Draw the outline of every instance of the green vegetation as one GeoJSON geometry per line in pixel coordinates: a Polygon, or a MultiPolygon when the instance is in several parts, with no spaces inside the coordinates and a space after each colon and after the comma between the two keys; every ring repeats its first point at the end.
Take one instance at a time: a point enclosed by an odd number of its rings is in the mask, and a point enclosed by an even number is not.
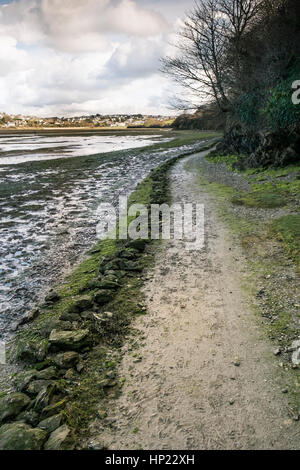
{"type": "Polygon", "coordinates": [[[192,109],[197,101],[202,101],[205,92],[207,100],[204,109],[199,108],[193,116],[183,114],[176,119],[173,126],[179,128],[219,128],[218,122],[224,122],[225,134],[218,148],[221,154],[236,152],[248,156],[240,163],[246,168],[275,166],[280,167],[296,162],[299,157],[299,137],[300,105],[292,99],[300,74],[300,62],[299,47],[300,31],[299,27],[300,9],[299,0],[277,0],[267,1],[225,0],[196,3],[187,15],[187,19],[177,35],[177,56],[172,55],[163,59],[163,70],[185,89],[190,90],[191,84],[194,93],[184,96],[182,102],[185,108],[192,109]],[[189,95],[194,102],[186,104],[189,95]],[[221,17],[223,27],[219,27],[221,17]]]}
{"type": "MultiPolygon", "coordinates": [[[[259,169],[240,171],[232,167],[239,157],[238,155],[220,156],[207,156],[206,158],[210,163],[217,164],[225,164],[228,170],[239,173],[246,178],[250,184],[252,190],[248,191],[237,191],[232,188],[216,183],[210,183],[210,186],[219,196],[221,191],[224,197],[229,197],[228,201],[235,205],[242,205],[246,207],[261,209],[272,209],[292,206],[296,211],[300,206],[300,184],[299,173],[300,169],[298,165],[291,165],[284,168],[274,169],[259,169]]],[[[282,241],[286,253],[300,266],[300,240],[299,215],[294,214],[290,214],[267,223],[269,230],[269,234],[282,241]]]]}
{"type": "Polygon", "coordinates": [[[270,225],[270,231],[278,240],[282,241],[284,247],[289,256],[296,261],[300,272],[300,214],[293,215],[289,214],[273,221],[270,225]]]}
{"type": "MultiPolygon", "coordinates": [[[[282,169],[275,169],[248,171],[240,172],[240,177],[246,180],[250,187],[250,191],[239,191],[232,186],[219,183],[217,175],[214,171],[210,172],[205,165],[201,164],[188,170],[193,171],[198,171],[200,187],[212,194],[218,205],[220,215],[226,222],[231,231],[233,242],[238,241],[248,262],[249,272],[243,283],[244,288],[251,293],[253,300],[253,309],[256,313],[259,323],[263,322],[267,336],[273,343],[276,349],[279,345],[282,352],[280,356],[281,366],[279,370],[283,383],[289,388],[289,403],[296,416],[300,405],[300,397],[299,393],[300,377],[299,370],[292,370],[290,359],[284,352],[298,336],[299,307],[295,293],[295,280],[300,272],[300,249],[299,180],[297,176],[299,172],[299,166],[292,166],[282,169]],[[243,204],[245,208],[241,209],[237,204],[243,204]]],[[[235,157],[208,157],[207,160],[216,164],[226,164],[228,170],[235,157]]]]}
{"type": "Polygon", "coordinates": [[[275,86],[269,89],[260,88],[256,88],[240,96],[235,104],[235,115],[241,124],[249,128],[259,128],[259,126],[266,126],[270,131],[275,131],[288,128],[299,123],[300,115],[300,107],[294,105],[291,98],[292,92],[292,86],[293,82],[299,79],[300,73],[300,63],[298,59],[294,65],[287,72],[287,78],[279,77],[275,86]]]}
{"type": "Polygon", "coordinates": [[[238,155],[229,155],[223,156],[219,155],[213,156],[215,155],[209,155],[206,157],[209,162],[217,164],[225,164],[228,169],[232,171],[234,171],[233,165],[238,161],[239,161],[241,157],[238,155]]]}
{"type": "MultiPolygon", "coordinates": [[[[143,298],[141,293],[142,281],[139,273],[132,273],[128,278],[121,281],[122,285],[111,302],[105,306],[107,311],[113,312],[113,318],[98,330],[96,335],[91,333],[93,339],[94,347],[88,354],[88,358],[85,362],[85,368],[81,375],[80,383],[73,387],[70,384],[68,401],[63,411],[67,422],[77,435],[82,435],[87,432],[87,426],[93,416],[97,415],[97,408],[108,392],[117,397],[124,382],[115,381],[113,386],[109,385],[107,376],[114,371],[120,358],[118,349],[122,344],[126,335],[132,318],[145,312],[141,309],[143,298]],[[110,354],[114,355],[113,360],[110,354]]],[[[94,290],[89,288],[90,284],[99,274],[101,260],[108,256],[114,256],[120,247],[120,242],[116,240],[103,240],[93,247],[87,259],[80,264],[68,278],[65,285],[58,291],[60,298],[53,306],[43,309],[40,315],[31,325],[30,329],[24,329],[18,334],[14,344],[13,355],[19,358],[26,358],[30,362],[34,362],[33,367],[41,369],[50,365],[51,359],[37,363],[35,357],[26,356],[25,352],[29,344],[31,350],[40,351],[48,346],[48,339],[44,339],[58,323],[60,317],[74,302],[82,297],[83,292],[88,290],[89,296],[94,294],[94,290]]],[[[165,172],[160,168],[141,183],[128,201],[145,204],[149,204],[160,186],[165,187],[161,180],[165,172]],[[157,177],[160,170],[161,178],[157,177]]],[[[152,258],[151,254],[140,254],[140,267],[147,267],[151,262],[152,258]]],[[[128,223],[133,219],[129,218],[128,223]]],[[[166,167],[166,172],[170,162],[166,167]]]]}
{"type": "Polygon", "coordinates": [[[264,97],[265,95],[261,89],[255,89],[241,95],[236,101],[234,110],[236,118],[244,125],[250,128],[254,127],[258,127],[261,119],[261,114],[260,110],[263,102],[264,102],[264,97]]]}
{"type": "Polygon", "coordinates": [[[255,191],[241,195],[236,195],[231,199],[232,203],[239,205],[244,205],[248,207],[259,208],[274,208],[281,207],[286,205],[286,200],[277,193],[278,192],[265,190],[264,188],[260,188],[260,190],[255,191]]]}
{"type": "Polygon", "coordinates": [[[282,77],[278,84],[270,90],[265,106],[260,110],[258,107],[257,111],[263,115],[267,126],[270,130],[274,131],[284,128],[282,129],[288,128],[299,123],[300,117],[300,106],[294,105],[291,98],[292,91],[292,85],[294,81],[299,80],[300,72],[300,60],[298,59],[296,64],[289,70],[288,77],[284,79],[282,77]]]}

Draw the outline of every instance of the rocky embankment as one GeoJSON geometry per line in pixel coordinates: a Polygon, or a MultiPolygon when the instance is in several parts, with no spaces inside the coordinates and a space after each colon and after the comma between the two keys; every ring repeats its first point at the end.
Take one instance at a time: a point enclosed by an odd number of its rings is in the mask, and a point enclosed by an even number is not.
{"type": "MultiPolygon", "coordinates": [[[[0,420],[5,423],[0,429],[0,449],[73,449],[75,445],[75,440],[71,430],[65,422],[63,411],[66,405],[69,383],[75,372],[80,373],[83,367],[82,358],[101,338],[98,334],[103,328],[103,324],[112,320],[113,313],[103,311],[106,305],[110,302],[128,274],[141,271],[142,267],[139,262],[140,253],[144,252],[147,241],[137,240],[128,243],[119,248],[115,255],[107,257],[102,260],[98,276],[87,287],[85,294],[77,298],[73,302],[55,322],[48,337],[34,343],[17,342],[15,351],[17,359],[34,365],[38,366],[21,373],[15,378],[16,392],[4,396],[0,402],[0,420]]],[[[60,294],[53,292],[45,299],[49,305],[60,300],[60,294]]]]}
{"type": "Polygon", "coordinates": [[[225,134],[224,138],[216,147],[215,155],[225,155],[238,154],[242,155],[241,159],[236,163],[236,168],[240,170],[247,168],[283,167],[290,164],[294,164],[299,161],[300,147],[300,129],[298,125],[291,129],[284,129],[272,132],[256,132],[243,130],[241,126],[234,126],[225,134]]]}

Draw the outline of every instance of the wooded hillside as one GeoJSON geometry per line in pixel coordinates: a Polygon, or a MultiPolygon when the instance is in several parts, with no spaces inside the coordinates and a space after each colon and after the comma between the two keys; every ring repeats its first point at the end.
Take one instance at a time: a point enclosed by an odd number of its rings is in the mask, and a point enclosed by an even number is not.
{"type": "Polygon", "coordinates": [[[193,11],[189,14],[179,35],[177,57],[169,57],[163,60],[163,70],[185,87],[194,102],[203,101],[216,106],[224,116],[226,123],[226,134],[223,142],[217,152],[246,154],[252,157],[242,161],[248,166],[281,165],[299,160],[300,148],[300,134],[299,129],[300,105],[291,99],[297,94],[297,83],[300,79],[300,0],[202,0],[197,2],[193,11]]]}

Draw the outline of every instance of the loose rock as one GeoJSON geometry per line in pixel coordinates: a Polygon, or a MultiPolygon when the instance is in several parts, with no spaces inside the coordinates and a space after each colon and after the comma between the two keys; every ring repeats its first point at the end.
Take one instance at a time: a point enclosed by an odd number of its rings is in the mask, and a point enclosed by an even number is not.
{"type": "Polygon", "coordinates": [[[25,394],[16,392],[17,393],[12,393],[0,399],[0,423],[1,423],[7,420],[15,417],[23,410],[28,406],[30,402],[30,398],[25,394]]]}
{"type": "Polygon", "coordinates": [[[42,418],[45,419],[54,415],[58,414],[62,411],[63,411],[66,405],[67,401],[68,400],[64,399],[57,402],[56,403],[46,406],[42,411],[42,418]]]}
{"type": "Polygon", "coordinates": [[[24,423],[19,423],[17,422],[4,425],[0,428],[0,450],[40,450],[46,440],[47,436],[46,432],[41,429],[35,429],[24,423]]]}
{"type": "Polygon", "coordinates": [[[138,240],[133,240],[128,243],[128,245],[131,249],[132,248],[141,252],[143,252],[146,246],[147,242],[146,240],[140,239],[136,239],[138,240]]]}
{"type": "Polygon", "coordinates": [[[83,311],[88,310],[91,308],[92,308],[92,301],[91,297],[87,296],[83,296],[72,303],[68,309],[69,312],[72,313],[79,313],[83,311]]]}
{"type": "Polygon", "coordinates": [[[27,389],[27,393],[30,395],[36,395],[46,386],[47,386],[49,382],[46,380],[34,380],[28,385],[27,389]]]}
{"type": "Polygon", "coordinates": [[[21,421],[26,423],[34,427],[36,427],[39,421],[39,414],[33,410],[27,410],[29,411],[24,411],[20,413],[16,419],[17,422],[21,421]]]}
{"type": "Polygon", "coordinates": [[[51,366],[37,373],[37,378],[41,380],[47,380],[56,379],[57,377],[57,372],[55,368],[56,367],[51,366]]]}
{"type": "Polygon", "coordinates": [[[36,309],[32,311],[23,316],[19,322],[18,321],[18,326],[22,326],[23,325],[31,322],[38,317],[38,316],[40,312],[38,309],[36,309]]]}
{"type": "Polygon", "coordinates": [[[17,391],[22,392],[27,389],[28,386],[31,381],[37,377],[38,372],[34,369],[23,372],[22,372],[15,377],[14,382],[17,391]]]}
{"type": "Polygon", "coordinates": [[[75,446],[75,443],[70,429],[67,425],[63,425],[59,427],[59,428],[52,432],[49,438],[44,447],[45,450],[73,450],[75,446]]]}
{"type": "Polygon", "coordinates": [[[55,415],[45,419],[38,424],[38,426],[39,428],[44,430],[45,431],[49,434],[51,433],[61,426],[63,419],[62,415],[60,414],[56,414],[58,415],[55,415]]]}
{"type": "Polygon", "coordinates": [[[35,400],[33,405],[35,410],[40,411],[49,405],[52,398],[56,390],[56,385],[53,383],[49,383],[42,388],[38,394],[35,400]]]}
{"type": "Polygon", "coordinates": [[[50,291],[48,295],[45,297],[45,301],[50,303],[54,303],[58,301],[59,299],[60,301],[60,295],[55,291],[50,291]]]}
{"type": "Polygon", "coordinates": [[[88,345],[89,341],[89,330],[85,329],[83,330],[71,331],[67,331],[53,330],[50,335],[49,340],[52,349],[73,350],[78,350],[88,345]]]}
{"type": "Polygon", "coordinates": [[[28,362],[42,362],[45,358],[47,354],[48,350],[48,340],[43,340],[39,342],[18,341],[15,351],[17,360],[28,362]]]}
{"type": "Polygon", "coordinates": [[[69,368],[74,366],[78,363],[79,359],[79,355],[77,352],[73,351],[69,351],[67,352],[58,354],[53,358],[53,362],[59,367],[65,369],[69,369],[69,368]]]}
{"type": "Polygon", "coordinates": [[[62,313],[59,318],[60,321],[67,322],[80,321],[80,317],[79,313],[71,312],[67,311],[63,313],[62,313]]]}
{"type": "Polygon", "coordinates": [[[95,303],[99,305],[103,305],[109,302],[113,298],[113,294],[110,290],[102,289],[100,290],[98,290],[94,295],[94,299],[95,303]]]}

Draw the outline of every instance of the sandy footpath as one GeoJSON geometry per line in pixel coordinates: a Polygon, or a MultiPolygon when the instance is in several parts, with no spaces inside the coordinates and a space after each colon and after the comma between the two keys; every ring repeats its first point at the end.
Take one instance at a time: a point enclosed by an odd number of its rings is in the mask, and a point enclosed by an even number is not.
{"type": "Polygon", "coordinates": [[[199,158],[199,154],[178,163],[172,173],[172,189],[174,202],[201,202],[205,204],[206,221],[205,248],[200,251],[186,251],[182,241],[165,241],[157,252],[155,268],[149,273],[145,288],[149,314],[138,318],[133,326],[140,332],[138,349],[133,352],[128,347],[118,373],[126,379],[121,396],[112,402],[106,422],[111,426],[103,426],[100,419],[93,424],[95,440],[111,449],[300,449],[300,425],[289,417],[287,396],[283,393],[272,345],[267,341],[256,317],[250,307],[250,299],[242,289],[241,284],[246,275],[246,265],[239,247],[235,246],[223,223],[216,215],[216,207],[212,197],[197,185],[194,175],[185,170],[186,161],[194,162],[199,158]]]}

